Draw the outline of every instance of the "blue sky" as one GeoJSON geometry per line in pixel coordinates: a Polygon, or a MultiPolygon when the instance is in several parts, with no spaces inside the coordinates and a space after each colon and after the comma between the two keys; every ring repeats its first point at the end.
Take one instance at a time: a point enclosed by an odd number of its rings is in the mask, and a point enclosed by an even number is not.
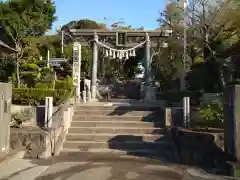
{"type": "Polygon", "coordinates": [[[98,22],[110,24],[115,21],[117,21],[123,17],[126,25],[131,25],[134,27],[139,27],[143,26],[146,30],[156,29],[158,26],[156,20],[159,15],[159,11],[161,11],[164,7],[164,0],[54,0],[57,8],[57,12],[58,20],[53,24],[52,32],[55,32],[57,28],[73,20],[85,19],[85,18],[97,21],[98,22]],[[104,20],[104,17],[107,17],[107,20],[104,20]]]}

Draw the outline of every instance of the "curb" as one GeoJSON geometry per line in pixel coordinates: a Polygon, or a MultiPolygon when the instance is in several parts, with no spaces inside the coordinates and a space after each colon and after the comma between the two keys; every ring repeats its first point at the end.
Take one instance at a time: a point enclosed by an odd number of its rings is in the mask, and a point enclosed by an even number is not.
{"type": "Polygon", "coordinates": [[[6,157],[4,157],[2,161],[0,159],[0,168],[2,168],[2,167],[7,165],[11,162],[17,159],[22,159],[24,157],[25,153],[25,151],[15,151],[13,152],[12,152],[6,155],[6,157]]]}

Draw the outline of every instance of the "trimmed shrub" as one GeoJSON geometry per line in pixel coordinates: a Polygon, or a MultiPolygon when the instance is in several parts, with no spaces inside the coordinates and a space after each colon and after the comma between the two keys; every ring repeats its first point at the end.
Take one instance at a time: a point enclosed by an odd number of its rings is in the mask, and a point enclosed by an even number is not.
{"type": "Polygon", "coordinates": [[[53,97],[53,103],[55,106],[60,104],[64,102],[68,96],[70,92],[71,91],[65,90],[55,90],[49,89],[25,88],[13,88],[12,101],[13,104],[22,105],[41,105],[45,104],[45,98],[48,97],[53,97]]]}
{"type": "Polygon", "coordinates": [[[24,64],[22,68],[26,70],[27,71],[37,71],[39,67],[38,66],[38,65],[33,63],[31,64],[24,64]]]}
{"type": "Polygon", "coordinates": [[[55,83],[55,89],[62,89],[70,91],[74,88],[73,83],[73,81],[71,77],[69,76],[67,76],[67,78],[63,80],[56,80],[55,83]]]}
{"type": "Polygon", "coordinates": [[[222,128],[223,126],[224,116],[223,107],[222,103],[219,103],[215,102],[213,103],[201,106],[193,115],[192,118],[192,125],[196,127],[205,127],[218,128],[222,128]]]}
{"type": "Polygon", "coordinates": [[[35,86],[35,88],[40,89],[46,89],[50,88],[50,85],[47,83],[37,83],[35,86]]]}

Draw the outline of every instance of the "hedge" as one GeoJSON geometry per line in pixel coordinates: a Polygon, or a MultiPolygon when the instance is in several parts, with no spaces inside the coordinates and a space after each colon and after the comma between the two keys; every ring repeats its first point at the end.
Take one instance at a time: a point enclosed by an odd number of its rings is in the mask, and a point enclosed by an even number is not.
{"type": "Polygon", "coordinates": [[[64,101],[68,96],[70,92],[71,91],[65,90],[58,90],[46,89],[28,88],[13,88],[12,93],[12,103],[18,105],[41,105],[45,104],[45,98],[48,97],[53,97],[53,103],[54,105],[58,105],[64,102],[64,101]]]}

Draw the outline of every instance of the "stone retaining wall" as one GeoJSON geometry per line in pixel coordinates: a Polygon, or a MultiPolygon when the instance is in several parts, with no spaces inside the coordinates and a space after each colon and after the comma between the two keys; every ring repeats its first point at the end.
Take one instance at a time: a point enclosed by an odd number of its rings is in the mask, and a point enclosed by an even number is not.
{"type": "MultiPolygon", "coordinates": [[[[44,105],[40,106],[26,106],[16,105],[12,105],[11,108],[11,114],[21,113],[25,112],[29,113],[31,117],[30,118],[27,122],[23,122],[23,125],[26,126],[38,126],[43,123],[44,123],[45,113],[45,107],[44,105]]],[[[53,115],[56,112],[59,107],[53,107],[53,115]]]]}
{"type": "Polygon", "coordinates": [[[13,150],[20,149],[25,150],[25,157],[30,158],[43,158],[50,157],[52,154],[52,150],[51,145],[53,142],[51,131],[50,129],[46,130],[44,130],[38,127],[25,127],[21,128],[11,128],[10,141],[10,148],[13,150]]]}
{"type": "Polygon", "coordinates": [[[224,135],[223,130],[219,129],[190,129],[192,130],[177,127],[173,127],[172,129],[171,127],[171,134],[176,147],[178,152],[178,156],[181,163],[183,164],[192,165],[196,165],[200,166],[204,168],[212,168],[218,166],[224,166],[227,160],[225,155],[223,151],[224,141],[224,135]]]}
{"type": "Polygon", "coordinates": [[[59,153],[62,147],[61,143],[63,143],[65,137],[64,137],[70,125],[72,119],[73,113],[73,108],[74,107],[70,106],[63,109],[63,114],[58,121],[57,125],[53,128],[42,128],[35,126],[31,126],[19,128],[11,128],[10,139],[10,148],[13,150],[26,150],[25,157],[30,158],[47,158],[51,156],[59,153]]]}

